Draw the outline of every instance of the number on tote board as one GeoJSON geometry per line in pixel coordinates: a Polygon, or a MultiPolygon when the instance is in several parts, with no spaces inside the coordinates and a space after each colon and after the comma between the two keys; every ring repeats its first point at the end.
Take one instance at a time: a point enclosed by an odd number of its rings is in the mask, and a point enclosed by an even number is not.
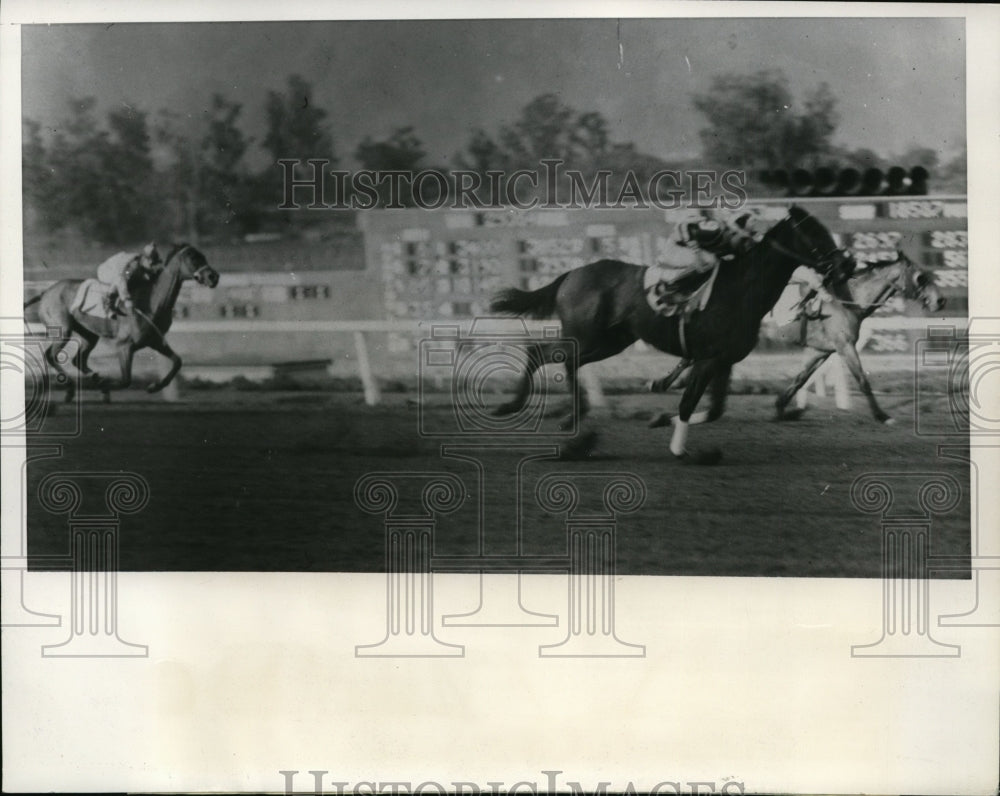
{"type": "Polygon", "coordinates": [[[939,270],[935,272],[935,285],[938,287],[968,287],[968,276],[967,271],[958,270],[954,271],[948,270],[939,270]]]}
{"type": "Polygon", "coordinates": [[[930,246],[939,249],[967,249],[968,245],[968,235],[966,231],[958,230],[933,230],[930,235],[930,246]]]}
{"type": "Polygon", "coordinates": [[[886,232],[854,232],[852,242],[852,248],[862,250],[892,248],[896,247],[903,236],[900,232],[888,231],[886,232]]]}

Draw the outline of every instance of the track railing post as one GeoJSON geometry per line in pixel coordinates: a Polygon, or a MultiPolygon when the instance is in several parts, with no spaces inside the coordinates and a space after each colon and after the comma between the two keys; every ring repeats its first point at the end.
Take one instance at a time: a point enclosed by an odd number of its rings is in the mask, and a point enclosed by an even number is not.
{"type": "Polygon", "coordinates": [[[379,405],[381,397],[377,381],[372,372],[364,331],[355,330],[353,334],[354,338],[359,374],[363,386],[365,403],[370,406],[379,405]]]}

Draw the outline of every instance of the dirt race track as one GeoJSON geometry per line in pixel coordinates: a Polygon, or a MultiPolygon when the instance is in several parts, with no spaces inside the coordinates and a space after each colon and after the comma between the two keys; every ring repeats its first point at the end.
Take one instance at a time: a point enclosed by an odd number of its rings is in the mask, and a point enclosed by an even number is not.
{"type": "MultiPolygon", "coordinates": [[[[66,554],[67,518],[47,513],[36,498],[41,479],[50,472],[133,471],[147,480],[152,497],[141,513],[123,518],[120,539],[121,570],[381,571],[386,567],[383,517],[365,513],[354,502],[354,484],[368,472],[453,472],[463,480],[469,496],[462,508],[437,520],[434,554],[474,555],[481,525],[475,465],[441,455],[441,442],[470,444],[482,438],[432,439],[419,435],[416,401],[394,394],[381,407],[365,407],[357,395],[211,393],[174,404],[141,400],[132,392],[109,404],[84,402],[80,435],[63,440],[64,454],[28,465],[28,550],[31,557],[66,554]]],[[[600,435],[592,455],[575,461],[535,460],[522,467],[523,553],[541,556],[565,553],[564,517],[546,514],[536,503],[533,484],[549,471],[635,473],[646,486],[645,505],[618,520],[617,569],[620,574],[847,577],[880,577],[882,540],[878,517],[860,513],[849,499],[852,481],[867,472],[945,472],[957,479],[964,492],[959,508],[933,521],[930,555],[968,556],[970,543],[967,464],[936,457],[936,441],[913,434],[913,399],[898,396],[881,399],[899,423],[891,428],[874,423],[855,395],[853,412],[838,411],[827,403],[811,408],[801,421],[778,424],[771,421],[772,396],[731,396],[726,416],[717,423],[692,428],[690,447],[720,447],[725,455],[716,467],[683,466],[668,453],[669,429],[647,429],[645,420],[657,409],[676,406],[677,396],[615,395],[591,422],[600,435]]],[[[479,455],[485,466],[485,553],[513,553],[515,474],[522,455],[510,442],[479,455]]],[[[539,434],[518,440],[533,445],[559,444],[548,419],[539,434]]],[[[63,407],[47,420],[47,429],[72,429],[74,415],[63,407]]],[[[447,422],[451,409],[442,402],[428,416],[447,422]]],[[[943,413],[943,405],[922,408],[943,413]]]]}

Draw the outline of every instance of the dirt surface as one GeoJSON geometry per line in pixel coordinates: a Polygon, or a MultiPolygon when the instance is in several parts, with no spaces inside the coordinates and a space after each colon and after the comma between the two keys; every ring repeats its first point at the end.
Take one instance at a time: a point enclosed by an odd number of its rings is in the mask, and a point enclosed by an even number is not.
{"type": "MultiPolygon", "coordinates": [[[[540,509],[534,490],[540,478],[552,472],[574,473],[592,510],[600,496],[600,474],[633,473],[647,491],[643,507],[618,518],[616,548],[619,574],[833,577],[880,577],[882,540],[878,517],[860,512],[851,502],[850,489],[856,477],[869,472],[947,472],[959,481],[964,496],[959,508],[933,520],[930,555],[968,556],[970,547],[967,465],[936,457],[936,440],[914,435],[912,397],[882,396],[883,406],[899,420],[895,427],[875,424],[855,395],[853,412],[838,411],[827,401],[793,423],[771,423],[773,396],[731,396],[726,416],[718,422],[691,428],[690,447],[722,449],[722,463],[713,467],[684,466],[668,452],[669,429],[647,429],[645,420],[662,408],[676,406],[677,396],[615,396],[583,428],[598,435],[593,450],[572,460],[536,459],[517,468],[523,458],[560,445],[563,454],[574,441],[555,434],[556,420],[546,419],[537,433],[515,437],[429,437],[419,434],[419,408],[412,396],[390,395],[383,406],[369,408],[355,395],[212,392],[173,404],[123,398],[112,404],[84,403],[80,435],[64,439],[62,456],[34,461],[28,467],[28,547],[31,557],[64,555],[68,549],[68,518],[48,513],[36,498],[41,479],[50,472],[136,472],[148,481],[151,498],[141,513],[122,518],[119,568],[128,571],[383,571],[386,565],[384,516],[363,512],[354,499],[355,482],[372,471],[411,475],[411,485],[435,471],[459,476],[468,495],[457,511],[436,517],[433,554],[452,556],[516,553],[516,505],[521,506],[521,554],[558,557],[566,553],[565,515],[540,509]],[[468,457],[481,461],[484,485],[480,488],[476,466],[468,457]],[[493,447],[460,450],[456,445],[493,447]]],[[[431,427],[447,428],[455,417],[445,395],[425,411],[431,427]]],[[[46,421],[46,430],[71,429],[73,414],[62,408],[46,421]]],[[[420,513],[419,504],[405,488],[395,513],[420,513]]],[[[920,407],[947,422],[944,398],[920,407]]]]}

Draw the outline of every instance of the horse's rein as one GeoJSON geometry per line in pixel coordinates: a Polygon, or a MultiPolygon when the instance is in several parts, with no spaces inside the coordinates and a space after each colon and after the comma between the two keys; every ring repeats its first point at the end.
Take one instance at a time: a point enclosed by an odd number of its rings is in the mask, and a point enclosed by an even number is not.
{"type": "MultiPolygon", "coordinates": [[[[163,342],[166,342],[164,334],[160,330],[152,318],[143,311],[133,304],[132,311],[145,321],[157,334],[163,342]]],[[[170,253],[164,262],[163,267],[165,269],[171,261],[177,257],[185,250],[191,248],[190,244],[185,244],[176,250],[170,253]]],[[[200,272],[209,267],[207,263],[194,271],[195,278],[200,272]]]]}
{"type": "Polygon", "coordinates": [[[834,253],[844,251],[838,248],[833,249],[829,254],[817,259],[811,259],[800,253],[792,250],[775,240],[768,238],[766,240],[768,245],[776,251],[792,259],[798,260],[801,264],[818,271],[822,270],[822,266],[826,263],[832,261],[834,253]]]}
{"type": "MultiPolygon", "coordinates": [[[[185,244],[169,254],[163,266],[164,270],[170,262],[181,254],[186,250],[193,247],[189,244],[185,244]]],[[[198,275],[210,267],[207,262],[203,264],[203,265],[193,271],[192,276],[197,279],[198,275]]]]}
{"type": "Polygon", "coordinates": [[[143,319],[157,334],[164,343],[165,341],[165,335],[160,330],[152,318],[136,306],[133,304],[131,311],[143,319]]]}

